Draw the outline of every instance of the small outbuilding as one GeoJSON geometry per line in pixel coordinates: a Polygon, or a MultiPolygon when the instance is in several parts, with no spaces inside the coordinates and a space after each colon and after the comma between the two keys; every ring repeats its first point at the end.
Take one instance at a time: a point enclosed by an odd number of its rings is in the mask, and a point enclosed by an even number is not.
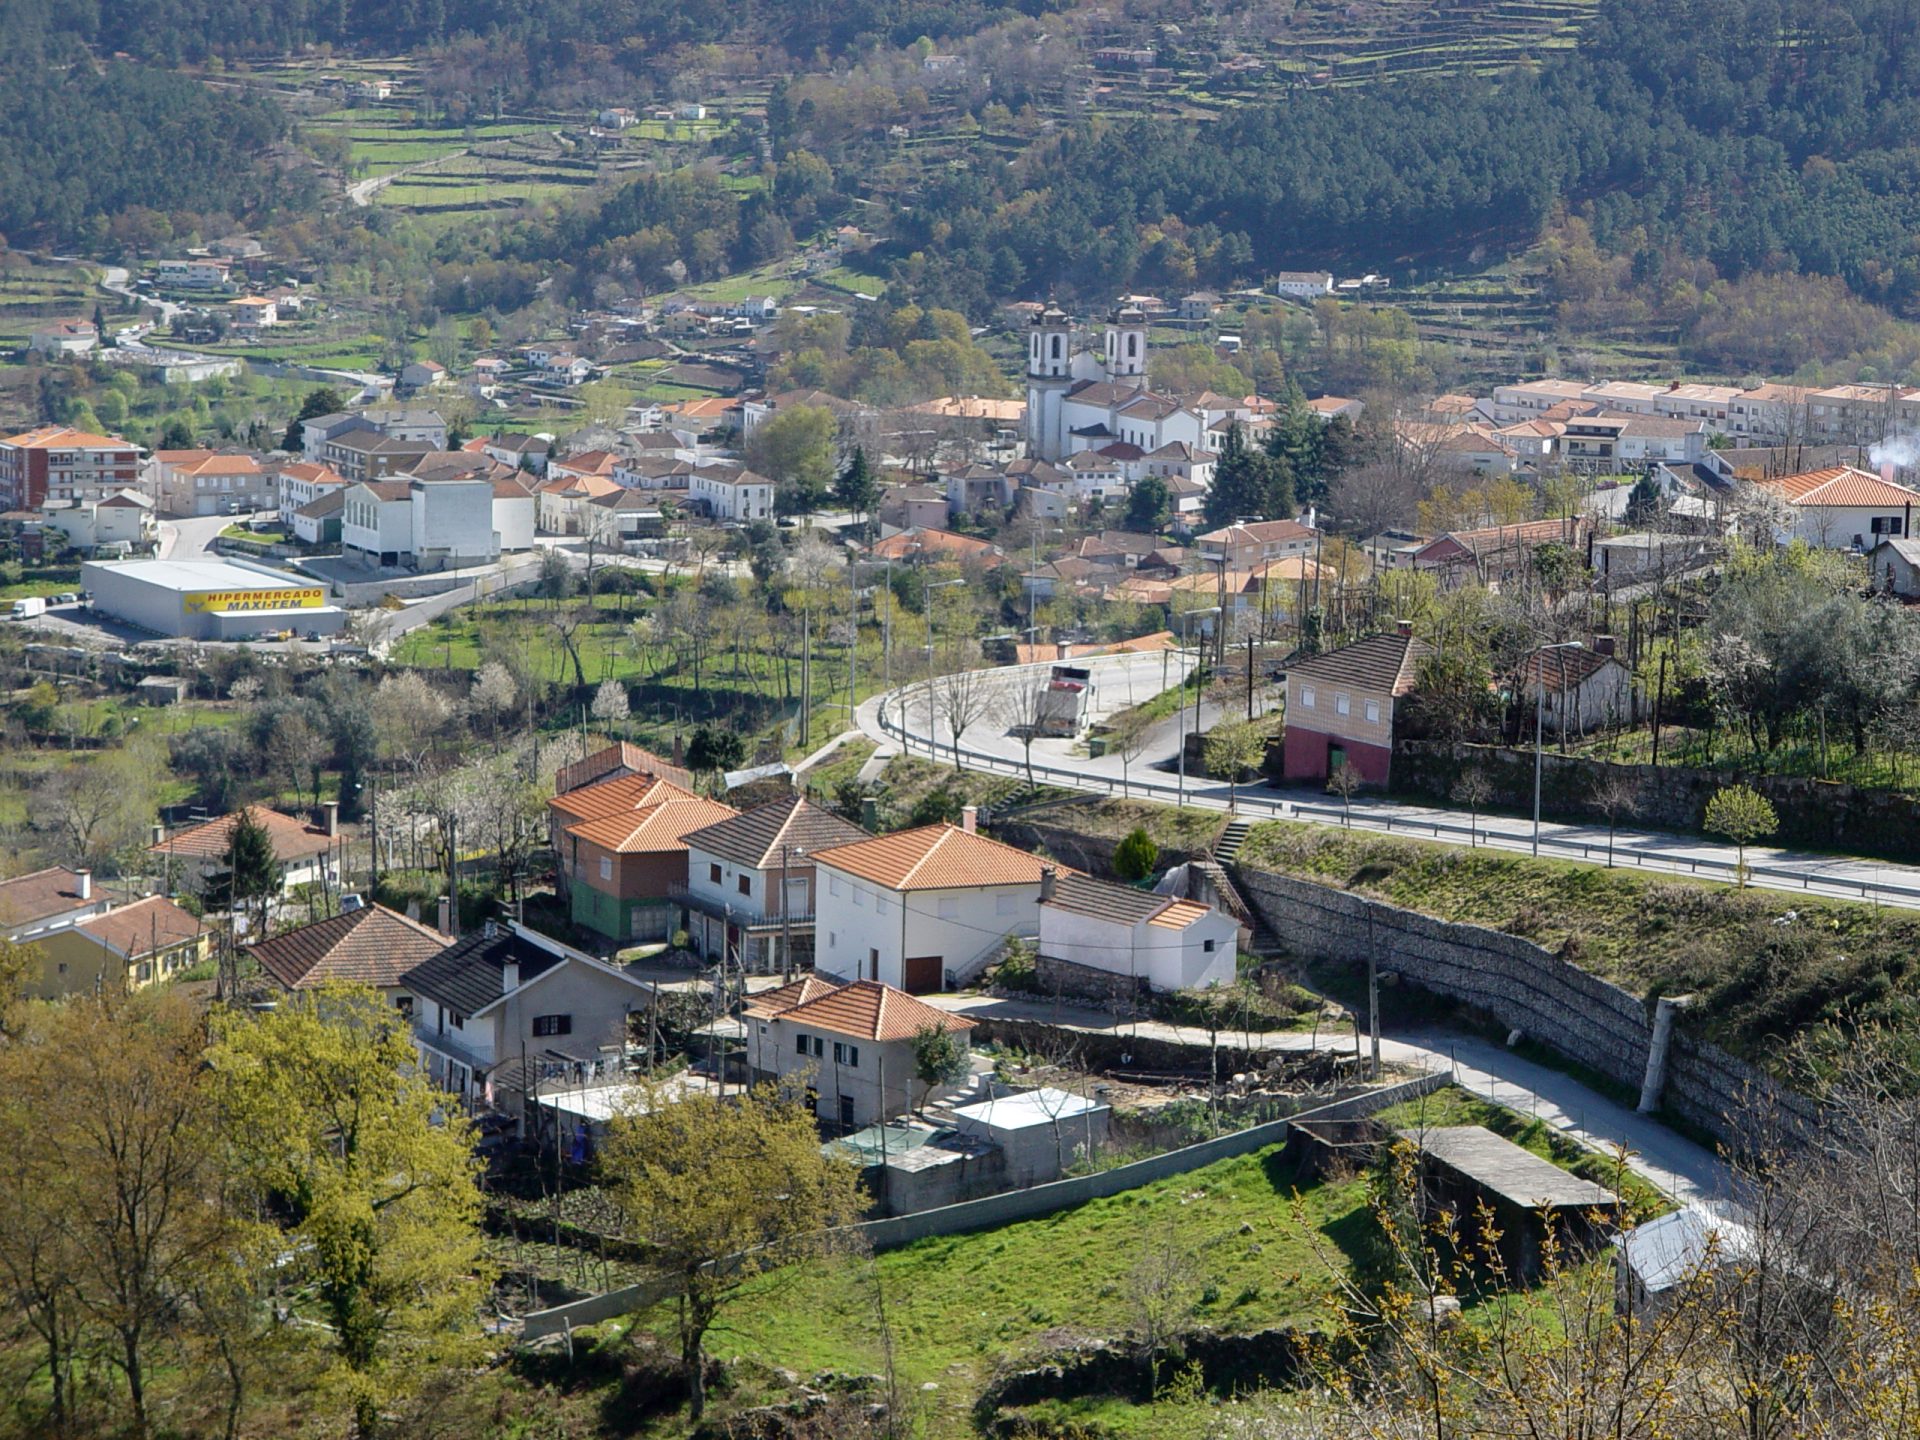
{"type": "Polygon", "coordinates": [[[1058,1179],[1076,1159],[1094,1156],[1106,1142],[1111,1108],[1100,1100],[1046,1087],[953,1108],[956,1130],[962,1136],[999,1145],[1006,1159],[1006,1180],[1009,1188],[1022,1188],[1058,1179]]]}

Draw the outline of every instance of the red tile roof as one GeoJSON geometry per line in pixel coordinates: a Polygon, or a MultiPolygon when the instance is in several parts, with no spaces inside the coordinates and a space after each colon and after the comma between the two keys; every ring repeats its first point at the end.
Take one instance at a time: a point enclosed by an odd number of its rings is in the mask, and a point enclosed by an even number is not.
{"type": "MultiPolygon", "coordinates": [[[[318,828],[259,805],[247,808],[269,833],[277,860],[286,862],[322,854],[338,842],[318,828]]],[[[223,859],[230,849],[230,835],[240,812],[234,812],[177,833],[149,848],[148,853],[186,858],[223,859]]]]}
{"type": "Polygon", "coordinates": [[[670,798],[637,811],[622,812],[569,825],[566,832],[613,852],[623,854],[654,853],[686,850],[685,835],[733,817],[739,812],[720,802],[698,797],[670,798]]]}
{"type": "Polygon", "coordinates": [[[555,794],[562,794],[583,787],[616,771],[652,775],[684,788],[690,787],[692,780],[690,771],[651,751],[625,740],[607,745],[560,769],[555,776],[555,794]]]}
{"type": "Polygon", "coordinates": [[[166,897],[153,896],[82,922],[76,927],[127,960],[139,959],[196,938],[204,929],[199,919],[166,897]]]}
{"type": "MultiPolygon", "coordinates": [[[[835,1034],[881,1043],[910,1039],[927,1029],[958,1032],[972,1029],[975,1022],[932,1006],[902,990],[873,981],[858,981],[840,987],[831,986],[770,1013],[775,1017],[835,1034]]],[[[810,976],[810,980],[760,998],[757,1005],[790,991],[826,984],[810,976]]]]}
{"type": "Polygon", "coordinates": [[[1889,482],[1874,474],[1849,466],[1837,467],[1756,482],[1794,505],[1815,506],[1899,508],[1920,502],[1920,492],[1889,482]]]}
{"type": "Polygon", "coordinates": [[[377,903],[369,905],[295,929],[248,947],[267,973],[289,989],[310,988],[333,982],[364,984],[378,988],[397,987],[401,975],[450,946],[452,939],[377,903]]]}
{"type": "Polygon", "coordinates": [[[24,927],[40,920],[80,909],[92,902],[80,898],[78,871],[64,867],[50,867],[0,882],[0,929],[24,927]]]}
{"type": "Polygon", "coordinates": [[[942,822],[815,852],[814,861],[896,891],[1036,884],[1049,863],[1023,850],[942,822]]]}

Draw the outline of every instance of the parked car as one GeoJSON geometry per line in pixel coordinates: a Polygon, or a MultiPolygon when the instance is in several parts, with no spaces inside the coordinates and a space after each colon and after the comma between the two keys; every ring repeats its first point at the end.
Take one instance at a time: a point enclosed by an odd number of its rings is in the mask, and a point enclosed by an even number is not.
{"type": "Polygon", "coordinates": [[[81,598],[79,594],[74,592],[63,592],[54,597],[54,603],[63,605],[78,604],[81,598]]]}

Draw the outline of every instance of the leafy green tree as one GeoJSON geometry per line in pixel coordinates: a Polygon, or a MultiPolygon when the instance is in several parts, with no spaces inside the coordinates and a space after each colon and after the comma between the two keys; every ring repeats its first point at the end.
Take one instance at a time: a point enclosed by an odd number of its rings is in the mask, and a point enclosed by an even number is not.
{"type": "Polygon", "coordinates": [[[740,1098],[658,1096],[612,1119],[601,1171],[610,1193],[629,1219],[633,1234],[650,1244],[655,1265],[681,1290],[676,1314],[691,1417],[696,1424],[703,1415],[706,1397],[704,1338],[723,1312],[762,1276],[828,1251],[834,1231],[857,1218],[862,1202],[858,1171],[851,1163],[823,1152],[815,1119],[806,1110],[767,1087],[740,1098]]]}
{"type": "Polygon", "coordinates": [[[1208,524],[1221,527],[1242,519],[1275,519],[1291,517],[1293,506],[1291,480],[1282,463],[1261,449],[1247,445],[1243,431],[1237,422],[1228,427],[1204,507],[1208,524]]]}
{"type": "Polygon", "coordinates": [[[929,1024],[915,1033],[912,1044],[916,1078],[923,1086],[921,1101],[923,1108],[934,1086],[957,1084],[969,1071],[970,1051],[966,1031],[949,1029],[929,1024]]]}
{"type": "Polygon", "coordinates": [[[1127,507],[1123,521],[1123,528],[1140,533],[1155,534],[1164,529],[1172,514],[1172,497],[1164,480],[1150,475],[1138,481],[1130,490],[1127,507]]]}
{"type": "Polygon", "coordinates": [[[879,497],[879,487],[870,467],[863,447],[856,446],[847,464],[836,479],[833,493],[837,502],[859,518],[870,514],[879,497]]]}
{"type": "Polygon", "coordinates": [[[696,729],[686,752],[687,765],[693,772],[718,774],[741,767],[746,753],[745,741],[740,735],[728,729],[703,725],[696,729]]]}
{"type": "Polygon", "coordinates": [[[1658,518],[1661,509],[1662,497],[1658,483],[1649,474],[1641,476],[1630,490],[1623,517],[1627,525],[1634,527],[1646,526],[1658,518]]]}
{"type": "Polygon", "coordinates": [[[747,447],[746,457],[749,468],[771,480],[777,486],[788,487],[807,497],[822,497],[829,493],[835,477],[833,448],[838,426],[832,411],[822,406],[799,405],[782,410],[757,428],[747,447]]]}
{"type": "Polygon", "coordinates": [[[1137,826],[1125,836],[1116,848],[1114,860],[1115,872],[1124,879],[1135,883],[1152,875],[1157,863],[1160,848],[1143,827],[1137,826]]]}
{"type": "Polygon", "coordinates": [[[1775,809],[1765,797],[1746,785],[1736,784],[1716,792],[1709,800],[1703,818],[1703,828],[1710,833],[1723,836],[1735,843],[1737,852],[1736,883],[1743,889],[1747,882],[1747,869],[1744,856],[1747,844],[1777,833],[1779,822],[1775,809]]]}
{"type": "Polygon", "coordinates": [[[230,831],[226,857],[225,901],[237,913],[248,914],[257,906],[257,922],[252,932],[257,936],[265,934],[270,904],[281,888],[281,867],[275,854],[271,834],[252,806],[239,812],[230,831]]]}
{"type": "Polygon", "coordinates": [[[377,992],[356,986],[286,996],[272,1013],[214,1011],[207,1057],[233,1173],[270,1213],[283,1217],[285,1281],[309,1287],[327,1321],[324,1333],[334,1360],[326,1381],[349,1404],[358,1436],[374,1436],[383,1413],[443,1366],[471,1364],[484,1352],[479,1316],[491,1280],[481,1232],[482,1206],[471,1124],[423,1071],[403,1016],[377,992]]]}
{"type": "Polygon", "coordinates": [[[282,439],[282,448],[291,452],[301,452],[304,443],[303,426],[305,421],[342,411],[346,405],[338,391],[325,385],[308,391],[282,439]]]}
{"type": "Polygon", "coordinates": [[[1237,786],[1244,773],[1258,766],[1265,753],[1266,738],[1257,725],[1243,721],[1218,723],[1207,735],[1203,744],[1203,760],[1210,775],[1229,780],[1229,812],[1237,812],[1237,786]]]}

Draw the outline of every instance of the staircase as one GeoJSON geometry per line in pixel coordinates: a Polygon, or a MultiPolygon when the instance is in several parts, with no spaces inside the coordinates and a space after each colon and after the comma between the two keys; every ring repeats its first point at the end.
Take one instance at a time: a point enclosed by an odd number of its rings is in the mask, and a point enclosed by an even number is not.
{"type": "Polygon", "coordinates": [[[1227,866],[1234,863],[1251,829],[1251,822],[1239,819],[1230,821],[1213,847],[1212,857],[1220,866],[1227,866]]]}
{"type": "Polygon", "coordinates": [[[1263,957],[1282,953],[1285,945],[1255,908],[1248,904],[1232,880],[1228,869],[1244,844],[1250,825],[1248,821],[1234,820],[1226,827],[1214,848],[1212,857],[1194,860],[1193,867],[1206,877],[1220,898],[1223,909],[1250,930],[1249,953],[1263,957]]]}

